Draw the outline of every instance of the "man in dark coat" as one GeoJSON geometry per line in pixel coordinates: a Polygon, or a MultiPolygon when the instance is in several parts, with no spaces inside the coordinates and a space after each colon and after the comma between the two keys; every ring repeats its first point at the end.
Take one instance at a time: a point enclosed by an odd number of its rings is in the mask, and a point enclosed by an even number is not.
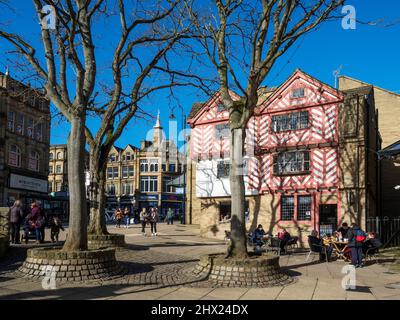
{"type": "Polygon", "coordinates": [[[349,232],[348,231],[349,242],[347,246],[351,249],[351,255],[352,259],[351,264],[355,266],[357,268],[362,266],[363,252],[362,253],[363,244],[366,239],[366,235],[365,233],[357,224],[353,223],[349,232]]]}
{"type": "Polygon", "coordinates": [[[21,222],[23,218],[23,212],[21,208],[20,200],[16,200],[13,205],[10,209],[10,223],[11,243],[14,244],[19,244],[20,242],[20,230],[21,222]]]}

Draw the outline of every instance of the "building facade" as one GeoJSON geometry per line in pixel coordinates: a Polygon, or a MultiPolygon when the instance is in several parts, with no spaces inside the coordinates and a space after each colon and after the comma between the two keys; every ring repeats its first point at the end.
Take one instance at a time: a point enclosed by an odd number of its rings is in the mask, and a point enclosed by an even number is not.
{"type": "Polygon", "coordinates": [[[51,145],[49,153],[49,177],[48,175],[49,190],[48,188],[49,193],[53,193],[68,192],[68,182],[67,159],[67,144],[62,144],[60,145],[51,145]]]}
{"type": "Polygon", "coordinates": [[[174,142],[166,139],[158,116],[157,121],[153,129],[153,137],[152,141],[142,140],[140,148],[129,145],[123,149],[115,147],[110,151],[107,169],[106,193],[107,197],[106,206],[109,211],[113,211],[117,207],[123,208],[128,207],[132,211],[144,208],[157,207],[161,216],[164,216],[170,207],[178,215],[184,213],[184,195],[176,191],[175,187],[169,184],[173,180],[183,173],[184,158],[182,154],[178,152],[178,149],[174,142]]]}
{"type": "MultiPolygon", "coordinates": [[[[243,169],[246,192],[247,230],[254,230],[260,222],[266,231],[274,234],[285,228],[293,235],[299,236],[301,245],[307,245],[307,237],[313,229],[330,234],[342,221],[364,223],[367,216],[376,212],[377,200],[377,191],[370,186],[377,181],[378,172],[371,162],[376,164],[376,159],[366,151],[372,142],[379,143],[373,100],[373,88],[367,92],[345,92],[339,91],[298,70],[278,88],[260,93],[261,103],[247,125],[243,169]],[[348,108],[352,110],[351,116],[346,116],[348,108]],[[343,134],[346,127],[349,133],[343,134]],[[352,168],[358,163],[357,169],[352,168]]],[[[199,225],[201,234],[207,237],[224,237],[224,231],[230,228],[229,139],[228,115],[217,93],[204,104],[195,104],[189,117],[191,129],[188,172],[186,220],[199,225]]]]}
{"type": "MultiPolygon", "coordinates": [[[[399,140],[400,134],[400,128],[398,124],[400,117],[400,94],[395,93],[379,87],[371,85],[365,82],[345,76],[339,77],[339,88],[342,90],[348,90],[361,88],[366,86],[373,87],[375,104],[378,114],[379,129],[382,140],[382,148],[386,148],[399,140]]],[[[400,164],[392,159],[383,159],[380,161],[381,179],[381,210],[378,214],[382,217],[388,216],[391,217],[399,217],[398,209],[400,206],[400,192],[394,188],[400,184],[400,164]]]]}
{"type": "Polygon", "coordinates": [[[7,74],[0,73],[0,196],[0,206],[8,206],[18,199],[22,200],[26,204],[34,199],[39,200],[47,195],[48,187],[47,179],[49,164],[50,118],[49,103],[42,91],[31,87],[13,79],[7,74]]]}

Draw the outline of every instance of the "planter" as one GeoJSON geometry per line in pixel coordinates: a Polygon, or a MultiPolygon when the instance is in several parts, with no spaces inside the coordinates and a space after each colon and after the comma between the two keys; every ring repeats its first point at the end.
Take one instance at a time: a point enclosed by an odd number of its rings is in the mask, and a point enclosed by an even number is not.
{"type": "Polygon", "coordinates": [[[114,234],[102,235],[88,234],[88,248],[91,250],[95,250],[105,248],[111,248],[120,249],[124,247],[125,245],[125,236],[122,234],[114,234]]]}
{"type": "Polygon", "coordinates": [[[107,279],[120,276],[125,272],[115,259],[115,249],[109,248],[105,249],[71,252],[65,252],[61,251],[61,247],[53,248],[39,248],[29,249],[27,253],[27,258],[19,270],[25,276],[35,279],[40,279],[50,272],[54,276],[56,281],[81,281],[107,279]]]}
{"type": "Polygon", "coordinates": [[[292,283],[292,278],[281,272],[279,264],[279,256],[267,254],[260,256],[253,255],[246,259],[225,259],[223,254],[210,255],[202,256],[194,271],[197,277],[207,278],[214,286],[223,287],[265,287],[286,285],[292,283]]]}

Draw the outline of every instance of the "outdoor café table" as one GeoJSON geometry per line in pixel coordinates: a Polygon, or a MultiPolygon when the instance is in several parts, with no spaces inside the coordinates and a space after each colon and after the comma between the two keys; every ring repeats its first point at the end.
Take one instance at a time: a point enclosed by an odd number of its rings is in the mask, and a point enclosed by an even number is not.
{"type": "Polygon", "coordinates": [[[345,252],[347,248],[348,242],[342,241],[331,241],[333,248],[333,252],[337,254],[338,259],[341,259],[345,261],[349,261],[348,260],[345,256],[345,252]]]}

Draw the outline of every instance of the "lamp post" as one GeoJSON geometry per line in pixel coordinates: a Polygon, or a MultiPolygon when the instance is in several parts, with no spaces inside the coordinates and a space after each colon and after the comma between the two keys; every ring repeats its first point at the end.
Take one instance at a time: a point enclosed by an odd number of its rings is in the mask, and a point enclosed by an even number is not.
{"type": "MultiPolygon", "coordinates": [[[[185,130],[186,124],[186,116],[182,107],[182,106],[178,105],[181,111],[181,117],[182,121],[181,126],[181,130],[183,130],[184,140],[184,144],[183,157],[184,159],[182,164],[183,174],[183,193],[182,210],[181,224],[186,224],[186,168],[187,170],[186,161],[186,134],[185,130]]],[[[169,118],[171,120],[175,120],[176,118],[172,110],[170,115],[169,118]]]]}

